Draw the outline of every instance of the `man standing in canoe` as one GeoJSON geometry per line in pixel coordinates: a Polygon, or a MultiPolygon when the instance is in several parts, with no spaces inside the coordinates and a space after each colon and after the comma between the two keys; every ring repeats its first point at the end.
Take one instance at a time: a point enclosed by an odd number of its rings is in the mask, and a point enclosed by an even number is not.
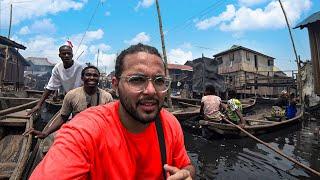
{"type": "Polygon", "coordinates": [[[57,90],[62,86],[65,92],[67,92],[72,89],[79,87],[82,85],[81,76],[81,72],[83,68],[80,64],[73,60],[73,54],[72,47],[71,47],[67,45],[64,45],[59,48],[59,57],[61,58],[62,62],[57,63],[52,70],[52,74],[47,85],[43,94],[40,100],[35,107],[31,109],[32,110],[28,112],[28,116],[29,115],[39,110],[44,102],[53,91],[57,90]]]}
{"type": "Polygon", "coordinates": [[[30,179],[72,179],[191,179],[195,174],[195,170],[187,154],[184,144],[183,132],[179,123],[175,117],[169,112],[162,108],[166,93],[170,86],[170,79],[166,77],[165,66],[157,49],[153,47],[141,44],[130,46],[130,47],[120,53],[116,60],[115,73],[113,80],[113,84],[119,95],[120,100],[109,104],[90,108],[78,114],[73,120],[66,124],[59,130],[54,143],[41,163],[37,166],[30,179]]]}

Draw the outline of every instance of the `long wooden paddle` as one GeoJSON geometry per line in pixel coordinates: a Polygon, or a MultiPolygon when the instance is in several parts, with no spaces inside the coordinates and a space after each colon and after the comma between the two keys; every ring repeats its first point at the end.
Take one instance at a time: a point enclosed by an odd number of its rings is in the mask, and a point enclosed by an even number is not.
{"type": "Polygon", "coordinates": [[[302,167],[317,175],[318,176],[320,176],[320,172],[317,171],[305,165],[290,157],[286,155],[280,150],[273,147],[269,144],[259,139],[245,130],[239,126],[235,124],[229,120],[225,118],[224,120],[230,124],[231,124],[243,132],[250,137],[262,144],[269,148],[275,152],[291,161],[296,164],[297,164],[302,167]]]}

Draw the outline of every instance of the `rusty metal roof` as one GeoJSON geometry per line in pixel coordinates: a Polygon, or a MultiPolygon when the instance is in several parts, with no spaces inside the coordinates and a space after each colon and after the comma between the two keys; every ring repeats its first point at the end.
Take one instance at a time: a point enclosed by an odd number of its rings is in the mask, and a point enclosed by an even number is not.
{"type": "Polygon", "coordinates": [[[245,47],[237,45],[233,45],[230,49],[223,51],[214,55],[213,56],[213,57],[217,57],[228,53],[231,52],[239,50],[245,50],[253,53],[256,54],[263,56],[268,58],[275,59],[275,58],[261,53],[245,47]]]}

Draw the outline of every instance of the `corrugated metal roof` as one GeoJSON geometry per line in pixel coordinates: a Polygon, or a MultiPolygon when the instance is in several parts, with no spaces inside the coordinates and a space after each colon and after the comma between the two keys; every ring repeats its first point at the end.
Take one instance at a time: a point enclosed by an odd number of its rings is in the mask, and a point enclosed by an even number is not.
{"type": "Polygon", "coordinates": [[[296,27],[294,27],[294,29],[300,27],[298,28],[302,29],[310,24],[315,22],[320,21],[320,11],[318,12],[317,12],[311,15],[305,19],[301,22],[296,25],[296,27]]]}
{"type": "Polygon", "coordinates": [[[33,64],[35,65],[46,66],[54,66],[54,64],[50,63],[47,58],[35,57],[28,57],[27,60],[33,64]]]}
{"type": "Polygon", "coordinates": [[[214,55],[213,56],[213,57],[217,57],[228,53],[231,52],[239,50],[245,50],[253,53],[256,54],[267,57],[268,58],[276,59],[272,57],[261,53],[245,47],[237,45],[233,45],[230,49],[223,51],[214,55]]]}
{"type": "Polygon", "coordinates": [[[172,64],[168,64],[167,68],[168,66],[168,69],[178,69],[182,70],[193,71],[193,68],[190,66],[186,65],[172,64]]]}

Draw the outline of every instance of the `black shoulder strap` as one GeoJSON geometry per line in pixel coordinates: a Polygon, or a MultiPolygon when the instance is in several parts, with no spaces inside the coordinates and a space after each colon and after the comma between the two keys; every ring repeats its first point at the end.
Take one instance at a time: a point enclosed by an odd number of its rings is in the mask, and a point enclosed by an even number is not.
{"type": "Polygon", "coordinates": [[[158,138],[158,143],[159,141],[161,156],[162,166],[163,176],[165,180],[166,178],[166,173],[163,167],[167,162],[166,154],[166,150],[164,134],[162,125],[159,115],[160,117],[160,113],[155,122],[158,138]]]}
{"type": "Polygon", "coordinates": [[[98,106],[100,101],[100,92],[98,88],[97,91],[97,102],[96,106],[98,106]]]}

